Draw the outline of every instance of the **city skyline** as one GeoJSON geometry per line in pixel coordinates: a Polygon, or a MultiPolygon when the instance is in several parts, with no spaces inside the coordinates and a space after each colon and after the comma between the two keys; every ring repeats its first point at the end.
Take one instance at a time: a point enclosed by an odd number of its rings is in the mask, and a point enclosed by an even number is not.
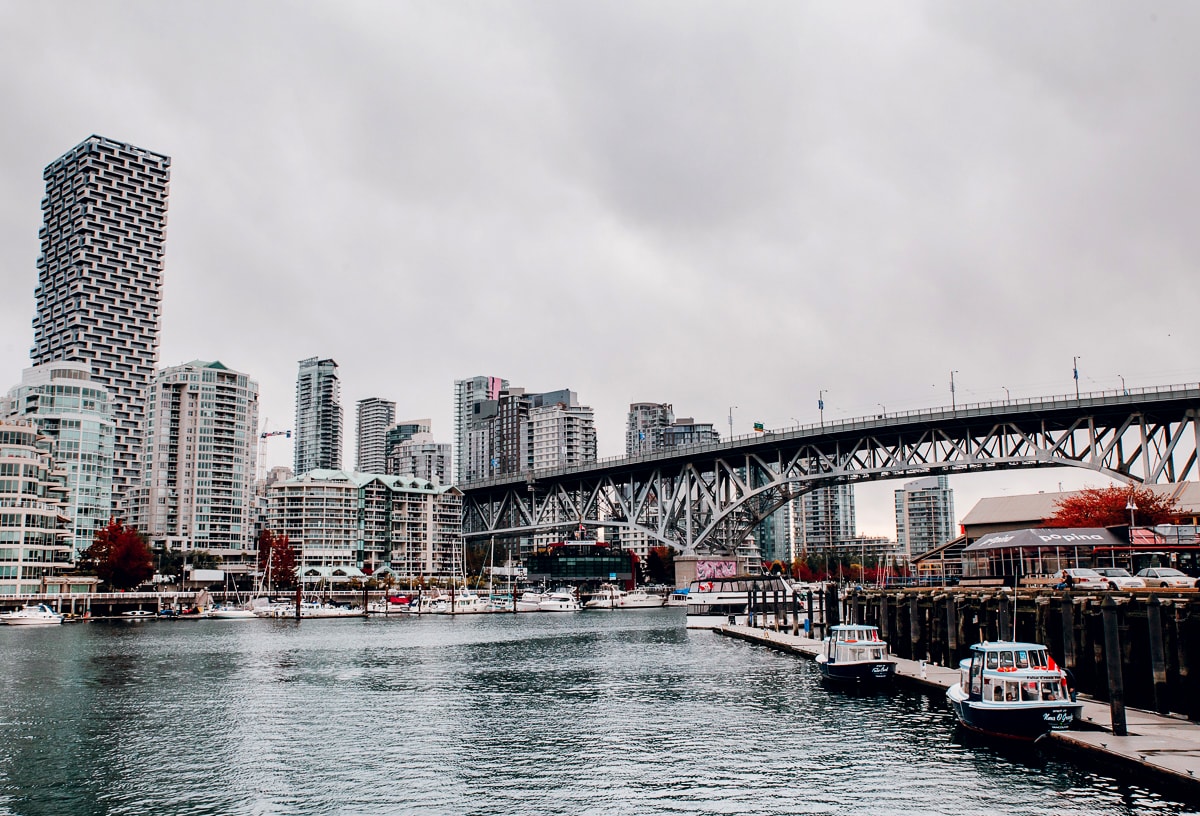
{"type": "MultiPolygon", "coordinates": [[[[171,156],[171,214],[164,265],[159,366],[218,359],[261,382],[261,416],[277,428],[292,424],[295,361],[314,354],[339,360],[345,405],[376,394],[395,395],[399,416],[429,416],[438,441],[453,439],[452,381],[488,373],[536,388],[568,383],[595,412],[600,458],[621,454],[629,404],[667,401],[727,435],[730,415],[737,433],[942,405],[1194,381],[1200,376],[1190,354],[1200,335],[1185,311],[1161,308],[1197,295],[1191,260],[1200,250],[1186,215],[1196,180],[1189,146],[1200,133],[1185,80],[1194,57],[1175,33],[1197,30],[1197,12],[1168,2],[1150,16],[1115,4],[1083,27],[1070,9],[1045,9],[1034,28],[1012,9],[795,8],[737,14],[665,4],[638,10],[515,5],[484,20],[463,8],[375,10],[319,4],[282,14],[263,8],[229,9],[201,21],[184,9],[103,9],[50,2],[16,7],[3,37],[4,93],[13,120],[29,124],[1,136],[0,262],[8,287],[0,364],[12,387],[30,362],[44,167],[92,132],[171,156]],[[19,33],[40,29],[57,35],[40,43],[19,33]],[[399,322],[403,355],[384,328],[399,322]]],[[[980,496],[1105,484],[1099,473],[1048,471],[952,478],[960,515],[980,496]]],[[[856,489],[860,529],[894,535],[892,482],[856,489]]],[[[290,463],[291,445],[274,440],[268,465],[290,463]]]]}

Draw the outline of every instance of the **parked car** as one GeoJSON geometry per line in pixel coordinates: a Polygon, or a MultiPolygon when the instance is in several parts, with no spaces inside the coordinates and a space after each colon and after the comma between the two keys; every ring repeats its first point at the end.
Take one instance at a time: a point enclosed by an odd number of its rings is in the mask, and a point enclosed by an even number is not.
{"type": "Polygon", "coordinates": [[[1069,568],[1062,570],[1060,576],[1062,582],[1070,585],[1072,589],[1105,589],[1109,588],[1108,584],[1100,574],[1094,570],[1086,568],[1069,568]],[[1066,581],[1069,575],[1071,581],[1066,581]]]}
{"type": "Polygon", "coordinates": [[[1102,576],[1111,589],[1124,590],[1146,588],[1147,584],[1145,579],[1131,575],[1126,569],[1115,567],[1096,567],[1095,571],[1102,576]]]}
{"type": "Polygon", "coordinates": [[[1144,579],[1149,587],[1175,588],[1190,587],[1194,586],[1194,579],[1175,568],[1152,567],[1140,570],[1136,576],[1144,579]]]}

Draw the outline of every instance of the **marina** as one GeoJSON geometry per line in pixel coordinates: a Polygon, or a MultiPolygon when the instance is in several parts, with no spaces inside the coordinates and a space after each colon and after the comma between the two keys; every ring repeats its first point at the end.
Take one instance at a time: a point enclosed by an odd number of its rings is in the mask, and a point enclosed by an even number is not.
{"type": "MultiPolygon", "coordinates": [[[[1041,813],[1049,800],[1070,814],[1177,814],[1193,812],[1189,798],[1129,774],[1040,747],[1025,755],[960,737],[943,688],[957,672],[936,668],[899,661],[900,683],[890,691],[865,693],[823,686],[814,662],[783,653],[819,649],[820,641],[741,626],[717,632],[685,628],[683,609],[659,608],[633,614],[402,616],[302,621],[271,619],[233,626],[216,621],[185,626],[151,621],[133,627],[113,620],[30,631],[0,629],[0,686],[8,700],[6,739],[0,746],[0,814],[109,812],[176,814],[628,813],[673,814],[891,812],[966,816],[990,809],[1041,813]],[[169,744],[221,750],[220,776],[190,753],[165,751],[169,744]],[[735,637],[773,647],[750,648],[735,637]]],[[[1157,739],[1156,764],[1180,760],[1167,750],[1170,737],[1130,713],[1131,739],[1144,750],[1157,739]]],[[[1071,731],[1063,736],[1099,746],[1106,732],[1071,731]]],[[[1085,716],[1101,717],[1107,709],[1085,702],[1085,716]]]]}

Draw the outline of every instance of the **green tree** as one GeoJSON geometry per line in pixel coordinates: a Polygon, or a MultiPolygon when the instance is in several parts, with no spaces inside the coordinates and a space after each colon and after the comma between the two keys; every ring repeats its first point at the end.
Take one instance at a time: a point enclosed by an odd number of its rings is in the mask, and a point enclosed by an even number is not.
{"type": "Polygon", "coordinates": [[[127,589],[136,587],[152,577],[154,573],[153,555],[143,536],[133,527],[122,523],[119,519],[112,518],[107,526],[97,531],[93,543],[83,554],[84,565],[93,571],[105,584],[115,589],[127,589]]]}

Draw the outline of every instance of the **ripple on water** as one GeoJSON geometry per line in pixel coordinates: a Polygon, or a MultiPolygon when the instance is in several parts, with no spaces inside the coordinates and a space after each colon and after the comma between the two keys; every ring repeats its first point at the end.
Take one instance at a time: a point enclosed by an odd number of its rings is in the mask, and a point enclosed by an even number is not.
{"type": "Polygon", "coordinates": [[[42,640],[0,630],[0,690],[6,701],[0,755],[0,813],[311,814],[676,814],[941,813],[1171,814],[1192,812],[1172,799],[1032,753],[1015,754],[958,739],[942,700],[904,693],[854,694],[823,687],[810,663],[755,646],[685,629],[676,610],[642,613],[398,618],[385,620],[201,622],[63,627],[42,640]]]}

